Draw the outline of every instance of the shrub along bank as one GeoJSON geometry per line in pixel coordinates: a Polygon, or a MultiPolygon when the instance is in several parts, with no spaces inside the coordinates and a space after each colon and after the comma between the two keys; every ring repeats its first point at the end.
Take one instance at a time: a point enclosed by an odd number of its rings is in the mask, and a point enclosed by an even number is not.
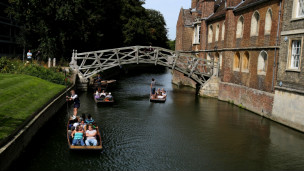
{"type": "Polygon", "coordinates": [[[1,58],[0,59],[0,73],[1,73],[22,74],[34,76],[51,82],[58,84],[65,85],[65,75],[61,67],[46,68],[37,64],[24,64],[22,61],[9,59],[3,57],[1,58]]]}

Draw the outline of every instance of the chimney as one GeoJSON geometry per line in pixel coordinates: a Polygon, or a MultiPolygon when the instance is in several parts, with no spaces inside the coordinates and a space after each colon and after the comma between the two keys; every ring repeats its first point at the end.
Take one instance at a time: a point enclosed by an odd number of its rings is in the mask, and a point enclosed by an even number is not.
{"type": "Polygon", "coordinates": [[[191,8],[194,9],[197,7],[198,0],[192,0],[191,8]]]}

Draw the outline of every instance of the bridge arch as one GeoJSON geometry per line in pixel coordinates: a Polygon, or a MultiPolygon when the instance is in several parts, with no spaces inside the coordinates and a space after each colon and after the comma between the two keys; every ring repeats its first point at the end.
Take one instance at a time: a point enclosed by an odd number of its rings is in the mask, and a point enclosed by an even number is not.
{"type": "Polygon", "coordinates": [[[131,47],[127,47],[95,51],[78,53],[76,50],[73,50],[72,59],[70,63],[70,67],[78,72],[79,77],[83,79],[87,79],[98,73],[109,69],[115,67],[130,64],[151,64],[164,66],[169,68],[180,72],[186,75],[193,80],[202,86],[213,74],[213,70],[217,67],[217,61],[198,58],[190,53],[179,52],[166,49],[158,47],[144,46],[133,46],[131,47]]]}

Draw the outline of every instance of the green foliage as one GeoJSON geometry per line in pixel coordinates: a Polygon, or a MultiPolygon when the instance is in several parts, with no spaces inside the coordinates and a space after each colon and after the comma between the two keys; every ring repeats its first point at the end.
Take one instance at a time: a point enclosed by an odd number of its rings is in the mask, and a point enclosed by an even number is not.
{"type": "Polygon", "coordinates": [[[0,59],[0,73],[7,73],[20,74],[24,74],[33,76],[58,84],[65,85],[65,76],[61,68],[59,67],[49,69],[39,65],[33,64],[23,64],[22,61],[16,60],[11,60],[3,57],[1,58],[0,59]]]}
{"type": "Polygon", "coordinates": [[[51,0],[9,0],[10,6],[7,11],[15,20],[20,27],[20,30],[17,42],[21,46],[32,50],[32,52],[41,51],[41,57],[45,60],[50,57],[55,57],[59,60],[65,57],[68,62],[73,49],[77,49],[78,52],[114,48],[123,46],[138,45],[149,45],[167,47],[167,35],[166,24],[162,15],[157,11],[151,10],[147,10],[143,7],[144,1],[142,0],[51,0]]]}
{"type": "Polygon", "coordinates": [[[176,40],[170,40],[167,42],[169,47],[171,50],[175,51],[175,48],[176,40]]]}

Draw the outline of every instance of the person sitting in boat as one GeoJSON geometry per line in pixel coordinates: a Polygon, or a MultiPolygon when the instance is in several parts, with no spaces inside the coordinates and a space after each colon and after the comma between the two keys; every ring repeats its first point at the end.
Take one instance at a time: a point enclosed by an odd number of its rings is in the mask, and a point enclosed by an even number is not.
{"type": "Polygon", "coordinates": [[[105,98],[106,96],[106,94],[104,90],[103,90],[101,94],[100,92],[100,98],[105,98]]]}
{"type": "Polygon", "coordinates": [[[90,114],[88,114],[88,118],[84,121],[88,124],[90,124],[94,123],[94,120],[90,114]]]}
{"type": "Polygon", "coordinates": [[[73,139],[72,144],[73,146],[77,145],[81,144],[79,145],[83,146],[85,145],[83,140],[84,138],[83,128],[79,125],[75,128],[77,129],[73,131],[71,135],[73,139]]]}
{"type": "Polygon", "coordinates": [[[92,125],[88,125],[88,130],[86,132],[86,137],[87,137],[85,142],[86,146],[90,146],[92,144],[93,146],[97,146],[97,141],[96,136],[97,132],[98,131],[94,130],[92,125]]]}
{"type": "Polygon", "coordinates": [[[100,98],[100,94],[99,94],[98,90],[97,90],[94,95],[96,96],[94,96],[95,98],[96,99],[100,98]]]}
{"type": "Polygon", "coordinates": [[[161,95],[161,91],[159,87],[156,93],[157,95],[161,95]]]}
{"type": "Polygon", "coordinates": [[[79,125],[82,127],[84,132],[87,130],[87,125],[84,120],[81,119],[81,121],[79,125]]]}
{"type": "Polygon", "coordinates": [[[166,98],[167,94],[166,96],[166,91],[162,88],[161,90],[163,98],[166,98]]]}
{"type": "Polygon", "coordinates": [[[78,118],[77,122],[74,123],[73,126],[75,129],[79,124],[80,126],[80,124],[82,120],[81,118],[78,118]]]}
{"type": "Polygon", "coordinates": [[[109,92],[106,97],[105,100],[108,101],[106,100],[111,101],[112,101],[113,97],[111,94],[111,92],[109,92]]]}

